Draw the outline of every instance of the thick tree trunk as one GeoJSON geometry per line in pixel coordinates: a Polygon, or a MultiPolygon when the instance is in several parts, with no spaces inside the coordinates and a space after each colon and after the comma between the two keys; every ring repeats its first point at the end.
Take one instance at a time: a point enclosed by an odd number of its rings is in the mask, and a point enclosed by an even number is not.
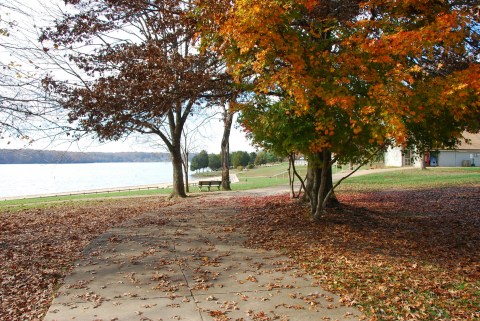
{"type": "Polygon", "coordinates": [[[187,197],[185,190],[184,182],[183,177],[183,165],[180,147],[174,145],[171,151],[172,162],[173,170],[173,190],[171,196],[174,197],[187,197]]]}
{"type": "Polygon", "coordinates": [[[222,190],[227,191],[231,191],[229,168],[230,168],[229,157],[229,140],[234,113],[229,110],[225,107],[223,116],[224,126],[224,130],[221,143],[221,152],[222,174],[222,190]]]}
{"type": "Polygon", "coordinates": [[[425,170],[426,170],[425,156],[425,152],[424,151],[420,151],[419,154],[420,167],[422,171],[425,170]]]}
{"type": "Polygon", "coordinates": [[[181,137],[184,125],[193,105],[193,99],[187,105],[183,111],[183,113],[180,102],[175,110],[169,110],[167,114],[168,124],[170,133],[170,137],[159,131],[158,133],[168,148],[172,158],[173,176],[173,190],[170,197],[180,197],[184,198],[187,197],[185,190],[183,175],[183,164],[181,142],[181,137]]]}
{"type": "Polygon", "coordinates": [[[310,203],[311,213],[313,215],[315,210],[318,199],[318,193],[320,182],[321,170],[319,166],[318,159],[312,156],[308,160],[307,176],[306,193],[307,199],[310,203]]]}
{"type": "MultiPolygon", "coordinates": [[[[328,169],[327,180],[327,185],[325,197],[328,193],[333,187],[333,178],[332,176],[333,174],[331,165],[328,169]]],[[[335,207],[340,205],[340,203],[337,198],[335,194],[335,193],[332,192],[327,201],[327,203],[326,207],[335,207]]]]}

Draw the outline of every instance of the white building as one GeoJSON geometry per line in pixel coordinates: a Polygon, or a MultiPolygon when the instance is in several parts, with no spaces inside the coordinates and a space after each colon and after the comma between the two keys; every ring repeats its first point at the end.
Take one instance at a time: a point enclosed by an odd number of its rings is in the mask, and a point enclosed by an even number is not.
{"type": "MultiPolygon", "coordinates": [[[[462,142],[455,150],[440,150],[426,154],[423,161],[425,161],[426,166],[458,167],[480,166],[480,134],[474,134],[464,133],[464,137],[470,140],[470,144],[462,142]]],[[[399,146],[394,148],[389,148],[384,157],[385,166],[398,167],[412,166],[417,167],[421,165],[419,157],[410,150],[403,151],[399,146]]]]}

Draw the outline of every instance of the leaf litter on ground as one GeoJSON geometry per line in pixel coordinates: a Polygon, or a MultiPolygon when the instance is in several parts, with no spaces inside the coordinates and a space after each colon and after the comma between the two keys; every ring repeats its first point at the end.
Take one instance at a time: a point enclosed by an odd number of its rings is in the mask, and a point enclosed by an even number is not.
{"type": "MultiPolygon", "coordinates": [[[[73,267],[74,261],[80,258],[83,250],[90,241],[110,228],[128,220],[141,217],[147,212],[157,210],[166,206],[169,202],[162,198],[141,198],[98,201],[88,203],[76,203],[10,212],[0,212],[0,281],[0,320],[10,321],[21,320],[42,320],[52,301],[55,291],[60,285],[63,279],[73,267]]],[[[143,224],[148,224],[148,222],[139,221],[143,224]]]]}
{"type": "Polygon", "coordinates": [[[237,227],[248,231],[250,246],[280,250],[292,257],[310,273],[316,275],[319,284],[332,291],[342,295],[344,304],[357,306],[373,320],[480,320],[480,186],[469,186],[426,190],[413,190],[342,192],[337,195],[342,204],[341,208],[329,210],[320,223],[313,223],[309,218],[309,208],[284,196],[257,198],[250,197],[242,199],[243,213],[237,217],[237,227]]]}
{"type": "MultiPolygon", "coordinates": [[[[357,306],[367,314],[371,320],[478,320],[480,316],[480,227],[480,186],[424,190],[360,191],[342,191],[337,195],[343,206],[329,210],[320,223],[310,222],[308,207],[296,201],[290,200],[287,195],[258,197],[232,197],[229,206],[237,209],[237,215],[231,216],[232,230],[248,233],[249,239],[245,246],[279,250],[293,258],[309,273],[316,276],[318,285],[341,295],[344,304],[357,306]]],[[[164,212],[168,216],[168,202],[163,198],[151,197],[65,205],[39,209],[0,213],[0,259],[3,263],[0,269],[1,320],[41,320],[48,309],[55,291],[89,242],[109,228],[130,220],[132,226],[152,225],[163,223],[144,214],[164,212]]],[[[206,198],[196,203],[207,208],[220,208],[226,204],[224,199],[206,198]]],[[[196,214],[187,206],[184,211],[175,211],[175,218],[196,214]]]]}

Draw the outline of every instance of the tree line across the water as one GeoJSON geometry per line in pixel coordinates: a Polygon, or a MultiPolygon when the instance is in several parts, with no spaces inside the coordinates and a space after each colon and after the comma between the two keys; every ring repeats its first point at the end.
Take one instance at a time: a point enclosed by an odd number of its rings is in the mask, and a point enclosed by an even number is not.
{"type": "MultiPolygon", "coordinates": [[[[254,166],[277,162],[283,160],[283,158],[279,157],[272,153],[267,151],[252,152],[240,151],[236,151],[229,154],[229,163],[234,168],[254,167],[254,166]]],[[[204,150],[193,157],[190,164],[190,170],[193,171],[204,170],[208,168],[213,171],[218,171],[221,167],[221,158],[219,154],[209,154],[204,150]]]]}
{"type": "Polygon", "coordinates": [[[0,149],[0,164],[47,164],[70,163],[89,163],[122,162],[155,162],[170,161],[170,157],[168,153],[129,152],[114,153],[92,152],[85,153],[81,152],[50,151],[44,150],[14,149],[0,149]]]}

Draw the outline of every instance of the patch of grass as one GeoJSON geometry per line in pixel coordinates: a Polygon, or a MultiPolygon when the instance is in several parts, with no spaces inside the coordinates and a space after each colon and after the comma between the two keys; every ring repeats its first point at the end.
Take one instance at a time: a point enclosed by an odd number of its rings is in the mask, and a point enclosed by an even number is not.
{"type": "MultiPolygon", "coordinates": [[[[238,178],[240,179],[245,177],[249,178],[256,177],[267,177],[280,176],[288,170],[288,162],[277,164],[269,166],[257,166],[254,168],[239,172],[235,170],[234,173],[236,173],[238,178]]],[[[299,166],[300,168],[305,166],[299,166]]]]}
{"type": "Polygon", "coordinates": [[[48,207],[58,203],[62,204],[67,202],[78,201],[87,201],[103,199],[109,199],[127,197],[129,197],[163,195],[167,195],[172,192],[172,188],[163,188],[165,189],[131,190],[118,192],[102,193],[91,193],[59,196],[45,197],[29,198],[10,200],[0,201],[0,211],[5,210],[9,210],[13,211],[31,208],[39,208],[48,207]]]}
{"type": "MultiPolygon", "coordinates": [[[[256,166],[255,168],[242,171],[237,171],[235,168],[230,171],[231,174],[236,174],[238,178],[242,180],[245,178],[262,177],[266,178],[275,177],[279,177],[288,178],[288,162],[284,162],[278,164],[272,165],[268,165],[256,166]]],[[[208,172],[195,174],[194,176],[199,179],[210,177],[216,177],[221,176],[221,171],[216,171],[214,172],[208,172]]],[[[303,177],[305,176],[307,169],[307,165],[296,165],[297,172],[303,177]]],[[[333,166],[333,173],[336,173],[342,170],[342,167],[333,166]]],[[[346,168],[346,166],[343,167],[346,168]]]]}
{"type": "MultiPolygon", "coordinates": [[[[243,171],[239,171],[236,169],[231,169],[230,172],[232,174],[236,174],[239,178],[246,177],[270,177],[280,175],[288,169],[288,162],[284,162],[278,164],[266,166],[257,166],[252,169],[250,169],[243,171]]],[[[192,176],[199,179],[211,177],[217,177],[222,175],[222,171],[213,171],[211,172],[197,173],[192,176]]],[[[299,166],[299,168],[304,167],[306,168],[306,166],[299,166]]]]}
{"type": "Polygon", "coordinates": [[[352,177],[346,180],[339,186],[339,190],[372,190],[395,189],[430,188],[438,188],[450,186],[461,185],[480,184],[480,168],[430,168],[425,170],[415,169],[410,169],[388,172],[371,174],[357,177],[352,177]]]}
{"type": "Polygon", "coordinates": [[[281,177],[247,177],[241,178],[241,181],[239,183],[231,184],[231,187],[233,191],[247,190],[275,186],[288,184],[288,175],[287,178],[281,177]]]}

